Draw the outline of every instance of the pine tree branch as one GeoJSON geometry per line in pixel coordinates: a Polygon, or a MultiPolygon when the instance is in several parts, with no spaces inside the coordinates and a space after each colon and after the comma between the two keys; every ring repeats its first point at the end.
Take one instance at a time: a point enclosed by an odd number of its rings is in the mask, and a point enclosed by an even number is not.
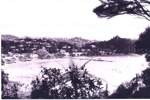
{"type": "Polygon", "coordinates": [[[145,14],[149,17],[150,17],[150,13],[149,15],[148,13],[140,3],[136,0],[134,0],[138,7],[139,6],[141,8],[144,13],[145,14]]]}

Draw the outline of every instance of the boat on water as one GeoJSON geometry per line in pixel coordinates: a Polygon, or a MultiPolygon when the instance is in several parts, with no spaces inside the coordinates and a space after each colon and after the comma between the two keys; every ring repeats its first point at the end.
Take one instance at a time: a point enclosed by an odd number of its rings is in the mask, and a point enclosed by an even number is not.
{"type": "Polygon", "coordinates": [[[99,58],[95,58],[97,59],[93,59],[92,61],[101,61],[108,62],[112,62],[114,61],[110,61],[99,58]]]}

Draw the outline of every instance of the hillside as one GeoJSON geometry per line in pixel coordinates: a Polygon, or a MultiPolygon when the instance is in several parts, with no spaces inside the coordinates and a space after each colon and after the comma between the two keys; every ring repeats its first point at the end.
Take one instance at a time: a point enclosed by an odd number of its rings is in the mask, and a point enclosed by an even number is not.
{"type": "Polygon", "coordinates": [[[5,41],[10,40],[14,40],[19,38],[17,36],[6,34],[8,35],[1,35],[1,39],[3,40],[7,40],[5,41]]]}
{"type": "Polygon", "coordinates": [[[98,52],[96,52],[100,50],[104,51],[102,50],[107,51],[115,51],[117,53],[135,53],[134,49],[135,51],[135,47],[134,45],[135,41],[130,39],[122,38],[118,36],[116,36],[111,39],[106,41],[102,41],[94,42],[87,44],[81,48],[87,49],[91,49],[95,50],[91,53],[94,53],[96,56],[98,52]]]}
{"type": "Polygon", "coordinates": [[[24,49],[19,49],[21,53],[22,52],[28,52],[34,50],[32,49],[37,50],[43,46],[47,47],[47,50],[52,53],[57,52],[59,50],[66,48],[66,51],[69,52],[74,51],[72,50],[77,49],[80,53],[81,49],[83,50],[88,50],[88,52],[91,55],[98,55],[102,53],[99,53],[103,51],[107,52],[109,51],[117,53],[127,53],[125,54],[131,53],[135,53],[135,47],[134,43],[135,41],[130,39],[122,38],[118,36],[112,38],[112,39],[105,41],[95,41],[84,39],[79,37],[75,37],[70,39],[66,38],[31,38],[30,37],[22,38],[22,39],[15,36],[9,35],[2,35],[2,45],[5,54],[6,53],[11,50],[13,50],[10,48],[20,48],[19,42],[20,44],[22,40],[23,41],[22,44],[24,49]],[[18,40],[18,42],[10,41],[9,42],[6,40],[13,40],[16,39],[18,40]],[[15,46],[16,47],[11,47],[11,46],[15,46]],[[30,42],[30,44],[27,43],[30,42]],[[8,42],[5,42],[6,41],[8,42]],[[69,48],[71,49],[68,49],[69,48]],[[90,50],[90,53],[89,51],[90,50]]]}
{"type": "MultiPolygon", "coordinates": [[[[65,42],[69,43],[73,45],[76,45],[77,47],[81,47],[88,43],[92,43],[93,41],[81,38],[82,37],[76,37],[72,38],[44,38],[47,39],[54,41],[61,42],[65,42]]],[[[12,40],[19,39],[19,37],[12,35],[6,34],[8,35],[1,35],[1,39],[4,40],[8,41],[6,40],[12,40]]],[[[31,38],[33,39],[39,39],[37,38],[31,38]]],[[[22,37],[25,38],[27,37],[22,37]]],[[[32,37],[28,37],[30,38],[32,37]]]]}
{"type": "Polygon", "coordinates": [[[69,43],[73,45],[76,45],[77,47],[81,47],[85,45],[86,44],[94,42],[93,41],[81,38],[82,37],[75,37],[73,38],[69,38],[71,39],[65,38],[53,38],[53,40],[60,42],[65,42],[69,43]]]}

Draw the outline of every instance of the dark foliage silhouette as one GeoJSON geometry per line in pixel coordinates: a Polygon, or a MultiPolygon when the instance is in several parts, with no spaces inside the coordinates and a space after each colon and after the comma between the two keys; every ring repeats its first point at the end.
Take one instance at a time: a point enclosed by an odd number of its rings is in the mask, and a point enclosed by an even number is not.
{"type": "Polygon", "coordinates": [[[139,88],[139,90],[135,92],[133,96],[131,97],[136,98],[150,98],[150,68],[148,68],[142,72],[141,78],[144,85],[144,87],[139,88]]]}
{"type": "Polygon", "coordinates": [[[38,98],[45,99],[79,99],[84,99],[89,98],[87,99],[94,98],[106,98],[108,95],[107,91],[105,91],[102,87],[102,83],[100,79],[98,78],[94,78],[91,76],[89,76],[87,72],[83,70],[84,72],[81,77],[81,72],[78,68],[78,67],[73,64],[74,65],[70,66],[68,70],[67,69],[65,73],[62,73],[60,69],[53,68],[47,69],[48,68],[43,68],[41,72],[42,74],[42,78],[38,78],[38,77],[34,80],[33,80],[32,84],[33,88],[32,89],[31,98],[38,99],[38,98]]]}
{"type": "MultiPolygon", "coordinates": [[[[50,53],[55,53],[57,55],[61,50],[65,50],[65,51],[70,53],[70,54],[76,51],[79,52],[83,52],[82,49],[84,49],[84,53],[83,54],[87,56],[100,55],[101,55],[100,50],[104,50],[113,52],[113,50],[115,50],[119,53],[127,53],[130,51],[127,49],[129,46],[134,48],[134,41],[129,39],[121,38],[120,37],[116,38],[117,36],[107,41],[97,41],[93,42],[89,40],[90,41],[85,42],[85,43],[83,42],[84,45],[80,46],[82,47],[79,47],[75,44],[68,43],[72,40],[69,41],[69,42],[56,41],[58,42],[51,40],[47,39],[43,39],[29,38],[28,37],[23,39],[20,38],[13,41],[6,40],[2,40],[2,54],[8,54],[8,52],[17,53],[21,53],[19,54],[26,53],[32,53],[37,51],[43,47],[50,53]],[[92,46],[95,45],[95,47],[92,46]],[[90,49],[90,51],[87,50],[90,49]],[[120,42],[119,44],[117,43],[120,42]],[[25,42],[22,42],[23,41],[25,42]]],[[[78,37],[77,39],[75,38],[76,41],[78,41],[78,37]]]]}
{"type": "Polygon", "coordinates": [[[1,90],[2,94],[2,99],[18,99],[18,94],[17,93],[18,91],[17,84],[14,83],[9,81],[8,74],[6,74],[2,69],[1,74],[1,78],[2,76],[1,81],[2,79],[1,83],[2,87],[2,92],[1,90]]]}
{"type": "MultiPolygon", "coordinates": [[[[141,75],[138,75],[129,82],[128,82],[125,84],[121,84],[113,94],[108,97],[111,98],[150,98],[150,67],[146,68],[148,69],[143,70],[141,75]]],[[[146,61],[150,61],[150,55],[149,57],[150,51],[149,53],[150,49],[150,44],[149,46],[150,40],[150,29],[148,26],[144,32],[140,34],[139,38],[135,43],[136,53],[141,54],[147,54],[146,57],[146,61]]]]}
{"type": "Polygon", "coordinates": [[[147,68],[147,69],[143,71],[142,75],[143,83],[144,83],[146,87],[150,89],[150,68],[147,68]]]}
{"type": "Polygon", "coordinates": [[[95,8],[93,11],[95,13],[100,17],[102,17],[111,18],[115,16],[120,15],[126,14],[139,16],[148,20],[149,22],[150,20],[150,8],[149,10],[147,6],[150,5],[150,1],[148,0],[99,0],[101,3],[101,5],[95,8]]]}
{"type": "Polygon", "coordinates": [[[140,54],[146,54],[144,53],[150,54],[150,44],[149,46],[150,40],[150,27],[146,28],[144,32],[140,34],[139,39],[135,42],[136,48],[137,53],[140,54]]]}
{"type": "Polygon", "coordinates": [[[98,56],[96,55],[101,55],[100,51],[104,51],[108,54],[106,55],[109,55],[109,52],[122,53],[126,54],[130,53],[134,53],[136,52],[132,51],[135,50],[134,42],[136,41],[130,39],[122,38],[118,36],[116,36],[111,39],[107,41],[95,42],[88,44],[86,44],[86,45],[81,48],[83,48],[87,50],[88,49],[92,50],[88,52],[87,51],[87,55],[91,55],[94,56],[92,55],[98,56]],[[92,48],[92,45],[96,46],[94,47],[96,48],[92,48]],[[133,50],[131,50],[129,49],[132,48],[133,50]]]}
{"type": "Polygon", "coordinates": [[[113,94],[108,97],[109,98],[150,98],[150,68],[145,69],[142,73],[142,75],[137,76],[139,77],[132,78],[134,79],[129,82],[124,83],[126,84],[121,84],[113,94]]]}

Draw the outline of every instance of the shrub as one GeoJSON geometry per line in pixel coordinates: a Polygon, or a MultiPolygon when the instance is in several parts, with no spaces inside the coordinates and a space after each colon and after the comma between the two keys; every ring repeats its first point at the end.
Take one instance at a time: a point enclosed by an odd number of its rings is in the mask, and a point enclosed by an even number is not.
{"type": "Polygon", "coordinates": [[[1,57],[1,65],[4,65],[5,63],[3,59],[1,57]]]}
{"type": "Polygon", "coordinates": [[[41,48],[43,49],[39,49],[37,52],[38,56],[39,59],[43,59],[45,56],[49,54],[49,53],[45,48],[41,48]]]}
{"type": "Polygon", "coordinates": [[[8,56],[12,57],[13,55],[13,53],[12,52],[8,52],[8,56]]]}
{"type": "Polygon", "coordinates": [[[129,82],[128,82],[125,84],[121,84],[113,94],[108,97],[111,98],[150,98],[150,68],[145,69],[143,72],[142,70],[142,75],[140,75],[129,82]]]}
{"type": "Polygon", "coordinates": [[[20,57],[19,55],[19,60],[22,61],[26,61],[25,57],[22,55],[20,57]]]}
{"type": "Polygon", "coordinates": [[[7,75],[4,71],[1,71],[2,81],[2,99],[18,99],[18,94],[17,93],[18,89],[16,85],[17,84],[13,84],[15,83],[9,81],[8,77],[8,73],[7,75]]]}
{"type": "Polygon", "coordinates": [[[26,53],[25,56],[26,59],[31,59],[31,54],[30,53],[26,53]]]}
{"type": "Polygon", "coordinates": [[[133,83],[132,85],[128,82],[126,82],[124,83],[119,86],[118,87],[116,91],[111,95],[110,94],[109,98],[123,98],[121,99],[126,98],[131,98],[132,95],[134,90],[135,90],[136,86],[135,87],[136,83],[133,83]]]}
{"type": "Polygon", "coordinates": [[[43,68],[41,72],[42,74],[42,78],[37,77],[36,79],[32,81],[32,84],[31,84],[33,88],[32,87],[31,98],[34,99],[71,99],[79,99],[102,98],[106,98],[107,94],[107,93],[102,87],[101,88],[102,84],[101,80],[97,78],[93,78],[91,75],[90,77],[86,71],[87,70],[80,71],[76,65],[75,67],[74,63],[65,73],[62,73],[60,69],[53,68],[47,69],[48,68],[43,68]],[[81,75],[81,72],[85,72],[83,73],[81,75]]]}
{"type": "Polygon", "coordinates": [[[135,42],[136,52],[136,53],[141,54],[150,54],[150,44],[149,46],[150,40],[150,27],[147,27],[144,32],[141,33],[138,40],[135,42]]]}
{"type": "Polygon", "coordinates": [[[143,84],[144,83],[146,87],[150,89],[150,68],[147,68],[147,69],[143,71],[141,76],[143,80],[143,84]]]}
{"type": "Polygon", "coordinates": [[[147,62],[150,62],[150,54],[146,54],[145,57],[147,62]]]}
{"type": "Polygon", "coordinates": [[[52,58],[52,57],[49,53],[48,56],[47,54],[45,58],[48,59],[52,58]]]}
{"type": "Polygon", "coordinates": [[[59,52],[55,54],[55,57],[58,58],[62,58],[66,55],[60,52],[59,52]]]}

